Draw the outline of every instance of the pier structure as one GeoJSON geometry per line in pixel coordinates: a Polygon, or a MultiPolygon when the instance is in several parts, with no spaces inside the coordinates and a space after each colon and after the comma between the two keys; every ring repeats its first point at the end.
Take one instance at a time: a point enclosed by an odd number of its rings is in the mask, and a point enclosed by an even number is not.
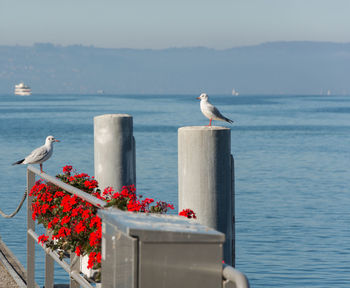
{"type": "Polygon", "coordinates": [[[12,252],[3,241],[0,236],[0,287],[13,288],[26,288],[26,273],[24,268],[12,252]]]}
{"type": "Polygon", "coordinates": [[[235,266],[235,211],[234,176],[234,162],[231,153],[231,131],[229,128],[214,126],[192,126],[188,127],[183,127],[178,129],[178,186],[179,210],[190,208],[195,211],[198,221],[202,224],[224,233],[226,237],[224,248],[224,260],[226,264],[235,266]]]}
{"type": "Polygon", "coordinates": [[[94,169],[95,177],[99,183],[100,188],[103,189],[106,187],[113,187],[116,191],[120,191],[122,187],[133,184],[136,185],[136,149],[135,140],[133,134],[133,119],[131,115],[125,114],[106,114],[94,117],[94,169]]]}
{"type": "MultiPolygon", "coordinates": [[[[179,164],[184,169],[200,169],[198,175],[194,173],[191,180],[186,179],[190,174],[179,175],[181,193],[192,193],[183,187],[188,184],[194,189],[197,184],[203,191],[203,196],[196,190],[188,203],[183,194],[179,196],[182,207],[193,209],[198,214],[200,221],[177,216],[126,212],[113,208],[104,208],[105,202],[40,171],[31,165],[27,169],[27,191],[31,190],[37,176],[88,202],[99,209],[98,214],[102,220],[102,236],[101,283],[93,284],[89,278],[83,274],[78,262],[81,258],[73,254],[68,259],[61,259],[55,251],[51,251],[45,244],[38,246],[45,250],[45,288],[54,288],[54,262],[61,266],[69,275],[70,282],[69,286],[73,288],[113,287],[148,288],[156,286],[163,287],[196,287],[249,288],[249,283],[245,275],[229,265],[233,254],[226,247],[232,240],[232,220],[234,215],[225,209],[232,210],[234,206],[233,195],[233,163],[230,151],[229,133],[223,127],[201,128],[186,128],[181,128],[186,135],[179,135],[179,154],[179,164]],[[212,168],[201,168],[185,163],[187,158],[198,165],[208,165],[212,168]],[[196,160],[194,152],[206,158],[206,160],[196,160]],[[199,132],[203,135],[190,136],[185,133],[199,132]],[[194,151],[195,145],[199,146],[200,153],[194,151]],[[195,206],[196,199],[200,199],[201,205],[195,206]],[[214,221],[208,221],[209,217],[213,217],[214,221]],[[226,263],[222,263],[223,256],[226,263]],[[202,225],[206,220],[208,224],[202,225]],[[222,229],[226,225],[228,229],[222,229]]],[[[97,180],[104,186],[111,186],[117,189],[136,182],[135,163],[135,143],[132,133],[132,116],[123,114],[121,115],[104,115],[95,117],[95,151],[95,171],[97,180]]],[[[27,265],[26,286],[32,288],[37,287],[35,280],[35,245],[39,239],[35,231],[35,223],[32,219],[30,209],[33,198],[28,196],[27,237],[27,265]]]]}

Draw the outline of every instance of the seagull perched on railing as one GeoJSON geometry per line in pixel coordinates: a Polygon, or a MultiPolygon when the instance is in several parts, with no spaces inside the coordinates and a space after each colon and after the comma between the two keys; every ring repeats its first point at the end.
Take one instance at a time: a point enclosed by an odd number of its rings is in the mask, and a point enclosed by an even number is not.
{"type": "Polygon", "coordinates": [[[218,109],[213,105],[209,102],[208,97],[209,96],[205,93],[201,93],[203,94],[196,98],[201,100],[200,103],[201,112],[209,119],[210,119],[209,125],[205,125],[207,126],[211,126],[212,119],[213,120],[225,121],[229,123],[233,123],[233,121],[229,119],[222,115],[218,109]]]}
{"type": "Polygon", "coordinates": [[[43,146],[39,147],[34,150],[27,156],[25,158],[14,163],[11,165],[22,164],[40,164],[40,168],[41,172],[43,172],[42,167],[42,163],[49,159],[52,155],[53,151],[53,143],[56,142],[61,142],[52,136],[47,136],[45,143],[43,146]]]}

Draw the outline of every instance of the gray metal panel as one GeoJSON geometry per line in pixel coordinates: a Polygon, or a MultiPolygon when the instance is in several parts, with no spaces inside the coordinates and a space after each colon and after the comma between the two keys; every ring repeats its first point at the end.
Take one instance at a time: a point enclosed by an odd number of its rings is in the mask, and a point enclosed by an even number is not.
{"type": "Polygon", "coordinates": [[[205,244],[173,243],[144,243],[140,242],[139,288],[163,287],[172,288],[191,288],[195,287],[208,288],[217,288],[222,286],[222,245],[205,244]]]}
{"type": "Polygon", "coordinates": [[[147,242],[172,242],[176,241],[187,242],[201,242],[222,243],[225,239],[225,235],[213,229],[203,225],[200,225],[197,221],[188,219],[180,216],[161,215],[127,212],[123,212],[117,209],[108,209],[106,210],[101,210],[98,212],[100,216],[126,234],[137,237],[142,241],[147,242]]]}
{"type": "Polygon", "coordinates": [[[137,288],[137,239],[131,237],[120,231],[116,230],[114,226],[107,222],[103,222],[102,255],[102,287],[114,287],[137,288]]]}
{"type": "Polygon", "coordinates": [[[198,287],[199,282],[203,288],[222,287],[222,270],[223,244],[225,240],[224,234],[202,225],[195,221],[190,221],[183,217],[124,212],[115,209],[99,210],[98,215],[102,218],[102,230],[103,236],[102,241],[102,283],[103,287],[151,288],[155,287],[198,287]]]}

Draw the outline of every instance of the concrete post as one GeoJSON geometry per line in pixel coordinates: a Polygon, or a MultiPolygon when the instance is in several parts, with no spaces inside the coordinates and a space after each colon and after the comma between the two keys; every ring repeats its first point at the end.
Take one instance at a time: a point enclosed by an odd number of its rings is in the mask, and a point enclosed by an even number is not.
{"type": "Polygon", "coordinates": [[[200,223],[222,232],[226,235],[226,240],[224,246],[224,260],[226,264],[234,265],[234,241],[233,237],[234,205],[233,197],[234,193],[231,156],[230,147],[231,141],[230,128],[212,126],[210,127],[201,126],[199,127],[183,127],[178,129],[178,168],[179,210],[189,208],[194,210],[200,223]]]}
{"type": "Polygon", "coordinates": [[[99,183],[100,188],[103,189],[108,186],[113,187],[116,191],[120,191],[123,185],[127,185],[136,184],[136,171],[135,148],[135,140],[133,136],[133,120],[132,116],[125,114],[108,114],[94,117],[94,169],[96,179],[99,183]]]}

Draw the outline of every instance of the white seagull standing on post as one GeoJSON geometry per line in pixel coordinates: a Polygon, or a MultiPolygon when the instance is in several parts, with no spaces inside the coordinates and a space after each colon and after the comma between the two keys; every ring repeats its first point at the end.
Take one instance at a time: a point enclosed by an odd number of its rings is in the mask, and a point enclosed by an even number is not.
{"type": "Polygon", "coordinates": [[[43,146],[39,147],[34,150],[27,156],[25,158],[14,163],[11,165],[22,164],[40,164],[40,169],[43,174],[42,166],[42,163],[49,159],[52,155],[53,151],[53,143],[56,142],[61,142],[52,136],[47,136],[45,143],[43,146]]]}
{"type": "Polygon", "coordinates": [[[209,119],[210,119],[209,125],[205,125],[207,126],[211,126],[211,124],[212,120],[216,120],[223,121],[230,123],[233,123],[233,121],[229,119],[222,115],[218,109],[213,105],[209,102],[208,97],[209,96],[205,93],[201,93],[203,94],[196,98],[201,100],[200,103],[201,112],[209,119]]]}

